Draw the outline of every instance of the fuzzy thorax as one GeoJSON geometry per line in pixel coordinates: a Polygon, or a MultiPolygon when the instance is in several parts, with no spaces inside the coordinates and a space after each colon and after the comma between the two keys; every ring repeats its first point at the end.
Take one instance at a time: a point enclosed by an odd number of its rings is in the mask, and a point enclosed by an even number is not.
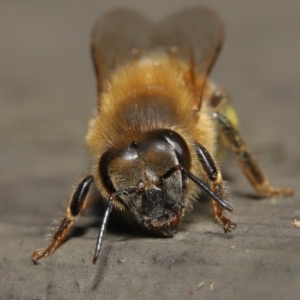
{"type": "MultiPolygon", "coordinates": [[[[131,142],[140,138],[143,133],[160,129],[169,129],[178,133],[186,142],[189,148],[192,162],[191,172],[202,178],[202,169],[193,147],[195,142],[204,145],[209,152],[214,156],[216,136],[215,123],[211,116],[211,108],[207,102],[205,92],[200,110],[197,110],[199,99],[195,95],[195,91],[186,80],[184,75],[187,68],[180,64],[175,65],[167,60],[151,60],[141,62],[135,61],[115,71],[108,82],[104,84],[104,89],[99,98],[97,115],[90,121],[87,141],[91,154],[95,160],[95,165],[97,165],[102,154],[109,149],[121,149],[127,147],[131,142]]],[[[102,189],[97,167],[94,173],[100,189],[102,189]]],[[[196,188],[191,186],[191,195],[197,194],[196,188]]],[[[205,89],[211,91],[211,86],[208,81],[205,89]]],[[[195,79],[199,82],[204,79],[200,77],[195,79]]]]}

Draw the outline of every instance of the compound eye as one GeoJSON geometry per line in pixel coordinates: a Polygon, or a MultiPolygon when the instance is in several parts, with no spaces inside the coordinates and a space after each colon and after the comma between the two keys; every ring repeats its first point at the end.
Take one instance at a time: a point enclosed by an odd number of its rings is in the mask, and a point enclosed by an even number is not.
{"type": "Polygon", "coordinates": [[[152,179],[152,183],[156,186],[161,186],[163,182],[163,179],[159,176],[153,176],[152,179]]]}
{"type": "Polygon", "coordinates": [[[145,190],[145,184],[143,182],[139,182],[136,187],[136,190],[137,194],[142,194],[145,190]]]}
{"type": "Polygon", "coordinates": [[[179,163],[181,165],[188,169],[190,168],[191,161],[189,148],[188,148],[187,144],[183,138],[177,133],[171,130],[162,130],[161,133],[163,137],[171,146],[175,153],[179,163]]]}
{"type": "Polygon", "coordinates": [[[110,163],[114,158],[111,152],[110,151],[106,151],[102,156],[99,162],[99,174],[104,186],[105,186],[110,193],[112,193],[116,191],[114,187],[110,178],[108,168],[110,163]]]}

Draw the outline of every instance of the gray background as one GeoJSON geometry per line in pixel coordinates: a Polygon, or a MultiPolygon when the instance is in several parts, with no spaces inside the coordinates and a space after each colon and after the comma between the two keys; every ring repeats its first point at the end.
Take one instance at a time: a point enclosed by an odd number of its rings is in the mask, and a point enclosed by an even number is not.
{"type": "Polygon", "coordinates": [[[300,70],[299,58],[300,40],[300,5],[298,0],[278,1],[178,1],[92,1],[2,1],[0,3],[0,166],[1,170],[0,191],[0,299],[188,299],[298,299],[300,291],[300,230],[291,226],[292,219],[300,218],[299,197],[300,157],[299,120],[300,70]],[[232,157],[226,159],[224,165],[234,197],[234,212],[231,217],[239,226],[232,234],[225,235],[212,217],[209,203],[201,204],[183,221],[178,235],[172,239],[159,239],[121,232],[108,232],[105,237],[104,247],[96,267],[91,264],[98,228],[86,226],[98,218],[90,216],[81,219],[80,225],[84,234],[71,239],[50,258],[41,261],[40,265],[34,266],[30,260],[31,250],[44,245],[44,235],[54,217],[64,210],[72,184],[91,167],[84,141],[87,123],[96,106],[96,86],[88,48],[90,28],[99,14],[121,4],[146,13],[154,19],[191,5],[202,4],[215,9],[223,18],[227,33],[224,49],[214,69],[213,78],[230,93],[241,121],[241,131],[274,185],[291,186],[296,190],[293,198],[259,201],[232,157]],[[202,281],[205,286],[197,288],[202,281]]]}

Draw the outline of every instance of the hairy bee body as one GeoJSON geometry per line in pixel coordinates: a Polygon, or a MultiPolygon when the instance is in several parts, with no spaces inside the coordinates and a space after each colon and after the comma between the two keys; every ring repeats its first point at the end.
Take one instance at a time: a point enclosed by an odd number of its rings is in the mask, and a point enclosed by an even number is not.
{"type": "MultiPolygon", "coordinates": [[[[164,129],[170,129],[180,134],[187,143],[190,152],[185,155],[191,155],[191,167],[190,171],[198,177],[202,178],[202,168],[192,145],[195,140],[204,145],[208,151],[214,155],[217,149],[217,135],[216,124],[211,115],[212,111],[209,102],[204,100],[201,109],[197,110],[199,99],[195,98],[195,93],[189,86],[184,77],[187,67],[183,70],[183,65],[173,63],[166,57],[154,57],[145,61],[137,60],[118,70],[112,76],[111,82],[101,96],[100,100],[99,111],[90,123],[87,143],[93,156],[96,161],[110,148],[122,149],[130,146],[133,141],[140,140],[144,133],[164,129]]],[[[191,207],[191,201],[198,193],[198,188],[193,184],[189,184],[185,200],[187,207],[191,207]]],[[[106,198],[109,194],[99,177],[97,165],[94,174],[98,186],[106,198]]],[[[207,82],[205,96],[209,97],[214,90],[214,86],[207,82]]],[[[161,165],[165,157],[157,157],[157,165],[161,165]]],[[[118,204],[119,208],[123,210],[122,204],[118,204]]],[[[199,76],[199,83],[204,80],[199,76]]],[[[162,170],[162,174],[167,170],[162,170]]]]}
{"type": "Polygon", "coordinates": [[[31,256],[34,262],[53,253],[62,243],[79,215],[84,211],[88,201],[90,187],[95,184],[99,193],[99,201],[105,200],[106,209],[99,232],[93,263],[96,263],[101,247],[104,233],[111,210],[117,210],[150,231],[168,237],[174,236],[177,232],[180,220],[198,198],[202,189],[211,197],[214,216],[226,233],[237,226],[226,217],[225,210],[232,211],[232,207],[227,203],[228,197],[217,161],[221,143],[228,146],[234,151],[239,165],[259,195],[270,197],[291,194],[292,190],[288,188],[278,189],[272,187],[246,146],[237,128],[237,118],[224,92],[217,87],[208,77],[222,44],[223,32],[222,25],[218,17],[210,11],[202,8],[195,8],[174,14],[157,24],[153,24],[138,13],[123,9],[110,12],[97,22],[92,33],[91,47],[92,57],[97,78],[98,96],[98,107],[96,115],[90,122],[86,140],[94,161],[92,172],[81,180],[71,197],[70,202],[62,221],[47,247],[35,250],[31,256]]]}

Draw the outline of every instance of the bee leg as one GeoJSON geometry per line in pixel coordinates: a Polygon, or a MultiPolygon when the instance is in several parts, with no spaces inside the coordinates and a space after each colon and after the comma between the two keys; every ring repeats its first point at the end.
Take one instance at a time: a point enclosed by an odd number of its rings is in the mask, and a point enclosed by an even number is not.
{"type": "Polygon", "coordinates": [[[68,207],[60,224],[52,236],[49,244],[47,247],[35,250],[32,254],[32,260],[36,265],[41,258],[46,257],[50,255],[64,242],[65,238],[69,232],[77,218],[84,210],[86,206],[87,200],[87,196],[91,185],[93,181],[93,175],[87,175],[78,185],[73,194],[70,200],[68,207]]]}
{"type": "MultiPolygon", "coordinates": [[[[222,180],[221,174],[217,167],[216,163],[205,147],[199,144],[195,144],[195,149],[200,162],[204,170],[204,173],[212,191],[214,193],[223,200],[226,200],[226,188],[222,180]]],[[[223,227],[225,233],[230,231],[236,228],[236,224],[226,217],[224,209],[219,203],[212,199],[212,203],[214,215],[217,220],[223,227]]]]}
{"type": "Polygon", "coordinates": [[[293,195],[293,190],[290,188],[276,188],[272,187],[265,175],[263,173],[257,162],[247,148],[243,139],[238,131],[230,121],[223,115],[217,112],[214,112],[213,115],[218,121],[221,127],[222,133],[225,137],[229,143],[232,149],[235,153],[236,158],[242,170],[249,181],[258,194],[265,197],[288,196],[293,195]]]}

